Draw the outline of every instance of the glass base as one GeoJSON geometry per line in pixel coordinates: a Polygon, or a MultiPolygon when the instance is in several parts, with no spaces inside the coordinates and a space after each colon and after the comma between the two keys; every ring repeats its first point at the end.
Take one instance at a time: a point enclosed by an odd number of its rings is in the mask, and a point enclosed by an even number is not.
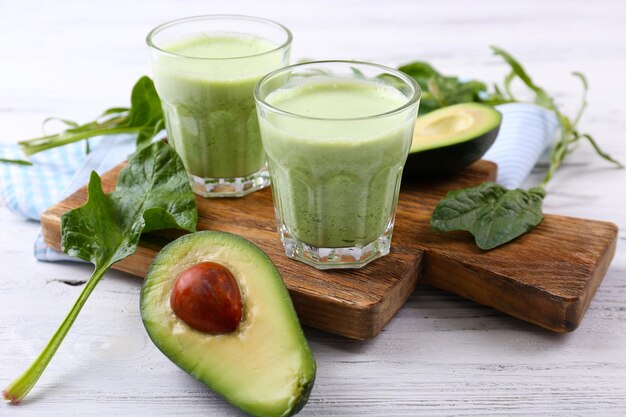
{"type": "Polygon", "coordinates": [[[241,197],[264,188],[270,185],[270,178],[266,166],[260,170],[248,176],[243,177],[225,178],[203,178],[190,174],[188,175],[190,180],[193,192],[204,197],[241,197]]]}
{"type": "Polygon", "coordinates": [[[373,241],[367,244],[350,247],[330,248],[316,247],[303,242],[290,235],[288,231],[283,227],[280,228],[279,232],[282,243],[285,249],[286,256],[312,266],[320,270],[335,269],[361,268],[372,261],[388,254],[390,250],[393,225],[392,223],[383,234],[373,241]]]}

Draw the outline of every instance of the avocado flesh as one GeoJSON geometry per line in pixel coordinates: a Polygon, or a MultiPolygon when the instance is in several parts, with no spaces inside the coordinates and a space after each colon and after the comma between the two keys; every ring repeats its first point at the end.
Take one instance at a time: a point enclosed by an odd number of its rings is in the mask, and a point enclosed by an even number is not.
{"type": "Polygon", "coordinates": [[[303,333],[288,293],[276,268],[267,256],[253,244],[238,236],[220,232],[199,232],[183,236],[165,247],[154,260],[147,274],[141,293],[141,313],[146,330],[157,347],[176,364],[242,410],[254,416],[288,416],[298,412],[306,402],[315,378],[316,364],[303,333]],[[179,274],[191,266],[204,261],[216,262],[228,268],[237,280],[243,301],[243,318],[233,333],[213,335],[195,330],[178,318],[171,309],[169,301],[172,287],[179,274]]]}
{"type": "Polygon", "coordinates": [[[496,139],[502,119],[502,114],[492,107],[477,103],[463,103],[439,109],[417,118],[412,143],[404,170],[405,176],[417,176],[443,174],[452,172],[464,167],[480,159],[496,139]]]}

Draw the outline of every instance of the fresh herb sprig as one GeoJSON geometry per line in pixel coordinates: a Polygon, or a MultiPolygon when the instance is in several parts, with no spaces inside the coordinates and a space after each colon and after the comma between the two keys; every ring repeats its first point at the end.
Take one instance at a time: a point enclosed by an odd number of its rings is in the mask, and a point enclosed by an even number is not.
{"type": "MultiPolygon", "coordinates": [[[[511,93],[511,83],[518,78],[534,95],[534,103],[554,112],[560,125],[560,137],[551,152],[549,168],[540,184],[528,190],[519,189],[511,190],[494,183],[486,183],[478,186],[451,192],[435,207],[431,219],[431,225],[434,230],[444,232],[456,230],[467,230],[474,236],[477,246],[485,250],[493,249],[510,241],[529,231],[542,221],[542,203],[546,193],[546,186],[565,159],[582,139],[588,141],[599,156],[621,168],[624,166],[601,149],[596,141],[590,134],[580,132],[577,126],[587,106],[588,81],[581,72],[573,72],[574,76],[580,79],[583,87],[582,103],[574,118],[570,118],[563,113],[549,94],[535,83],[516,59],[501,48],[492,47],[494,54],[502,58],[511,68],[505,79],[502,87],[495,85],[493,93],[489,93],[475,82],[465,83],[457,82],[465,85],[465,89],[474,91],[472,97],[455,95],[453,99],[465,99],[492,104],[497,104],[520,101],[511,93]]],[[[427,83],[429,91],[448,91],[440,76],[433,76],[427,83]]],[[[433,93],[433,104],[440,107],[451,104],[450,99],[444,100],[437,97],[449,97],[441,93],[433,93]]]]}
{"type": "Polygon", "coordinates": [[[30,166],[34,164],[30,161],[18,159],[14,159],[0,158],[0,163],[16,164],[17,165],[30,166]]]}
{"type": "Polygon", "coordinates": [[[16,404],[25,397],[37,382],[70,329],[91,293],[112,265],[133,254],[136,250],[141,233],[168,228],[183,229],[192,232],[196,230],[197,214],[194,196],[182,163],[173,149],[164,142],[159,141],[143,148],[133,155],[120,173],[117,186],[112,194],[103,194],[99,175],[93,171],[88,187],[89,197],[86,204],[63,215],[62,220],[62,247],[65,253],[95,264],[95,270],[76,302],[63,322],[41,353],[26,371],[6,388],[2,393],[4,399],[16,404]]]}
{"type": "MultiPolygon", "coordinates": [[[[84,124],[80,124],[71,120],[55,118],[46,119],[45,123],[52,120],[58,121],[66,125],[67,129],[60,133],[22,141],[18,142],[22,151],[29,156],[56,147],[61,146],[99,136],[124,133],[137,135],[137,147],[145,146],[158,133],[164,128],[164,122],[160,99],[155,89],[153,81],[148,76],[143,76],[137,81],[132,90],[131,97],[131,108],[119,107],[107,109],[95,120],[84,124]]],[[[86,152],[89,153],[89,142],[86,141],[86,152]]]]}

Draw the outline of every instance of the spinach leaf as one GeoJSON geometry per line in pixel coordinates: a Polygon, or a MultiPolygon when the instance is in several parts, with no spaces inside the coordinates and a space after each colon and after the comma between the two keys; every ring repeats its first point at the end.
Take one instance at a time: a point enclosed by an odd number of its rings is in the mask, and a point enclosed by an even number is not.
{"type": "Polygon", "coordinates": [[[137,82],[132,89],[131,98],[131,104],[128,126],[138,126],[153,125],[159,120],[163,118],[163,116],[160,99],[157,93],[152,80],[146,76],[142,76],[137,82]]]}
{"type": "Polygon", "coordinates": [[[541,188],[533,188],[529,190],[516,189],[510,190],[491,181],[474,187],[450,192],[436,207],[431,218],[431,225],[435,230],[445,232],[455,230],[466,230],[474,235],[477,246],[482,249],[486,250],[494,248],[510,241],[525,233],[540,223],[543,218],[542,211],[542,202],[546,192],[541,188]]]}
{"type": "Polygon", "coordinates": [[[195,232],[197,217],[194,196],[181,160],[170,146],[163,142],[156,142],[134,154],[120,173],[117,186],[114,192],[108,195],[103,192],[99,175],[93,171],[88,187],[89,197],[86,204],[62,215],[62,248],[68,254],[94,263],[95,270],[70,312],[41,354],[26,371],[3,391],[3,398],[16,404],[26,396],[40,377],[65,337],[94,288],[113,264],[133,254],[136,250],[141,233],[171,227],[195,232]]]}
{"type": "Polygon", "coordinates": [[[422,82],[424,83],[430,78],[437,76],[441,76],[441,73],[428,63],[421,61],[416,61],[399,67],[399,70],[414,78],[418,83],[422,82]]]}
{"type": "Polygon", "coordinates": [[[134,86],[131,95],[131,107],[128,116],[128,126],[133,127],[139,127],[137,139],[137,145],[140,146],[146,143],[160,131],[164,128],[163,119],[163,115],[160,98],[157,93],[152,80],[144,75],[134,86]]]}
{"type": "Polygon", "coordinates": [[[485,83],[475,80],[461,81],[458,77],[452,76],[445,76],[438,71],[428,63],[421,61],[417,61],[399,67],[399,69],[416,80],[422,89],[422,93],[420,104],[419,113],[424,114],[440,108],[455,104],[470,102],[488,102],[491,104],[498,104],[505,101],[501,98],[496,102],[497,97],[487,93],[488,88],[485,83]]]}
{"type": "MultiPolygon", "coordinates": [[[[143,76],[137,81],[132,90],[130,108],[118,107],[107,109],[95,120],[81,125],[71,120],[54,118],[49,118],[44,121],[44,125],[51,120],[57,120],[66,125],[67,129],[57,134],[48,135],[18,142],[22,150],[27,156],[56,147],[65,145],[97,136],[127,133],[137,135],[137,148],[147,145],[153,137],[163,129],[164,121],[160,99],[157,93],[152,80],[148,76],[143,76]]],[[[88,143],[85,150],[89,152],[88,143]]]]}

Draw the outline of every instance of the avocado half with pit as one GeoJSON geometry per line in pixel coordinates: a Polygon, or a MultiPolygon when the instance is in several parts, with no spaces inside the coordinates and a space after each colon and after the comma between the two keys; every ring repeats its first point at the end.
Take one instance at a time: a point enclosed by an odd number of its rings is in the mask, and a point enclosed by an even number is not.
{"type": "Polygon", "coordinates": [[[409,178],[447,174],[453,172],[473,163],[482,157],[494,142],[498,134],[502,118],[501,113],[492,107],[487,105],[476,103],[463,103],[439,109],[418,117],[416,120],[412,143],[404,169],[404,178],[409,178]]]}
{"type": "Polygon", "coordinates": [[[264,417],[290,416],[298,412],[306,403],[314,383],[316,364],[305,338],[288,292],[277,269],[264,252],[250,242],[236,235],[220,232],[204,231],[183,236],[166,246],[156,257],[150,267],[141,291],[140,306],[143,322],[152,341],[172,361],[237,407],[253,416],[264,417]]]}

